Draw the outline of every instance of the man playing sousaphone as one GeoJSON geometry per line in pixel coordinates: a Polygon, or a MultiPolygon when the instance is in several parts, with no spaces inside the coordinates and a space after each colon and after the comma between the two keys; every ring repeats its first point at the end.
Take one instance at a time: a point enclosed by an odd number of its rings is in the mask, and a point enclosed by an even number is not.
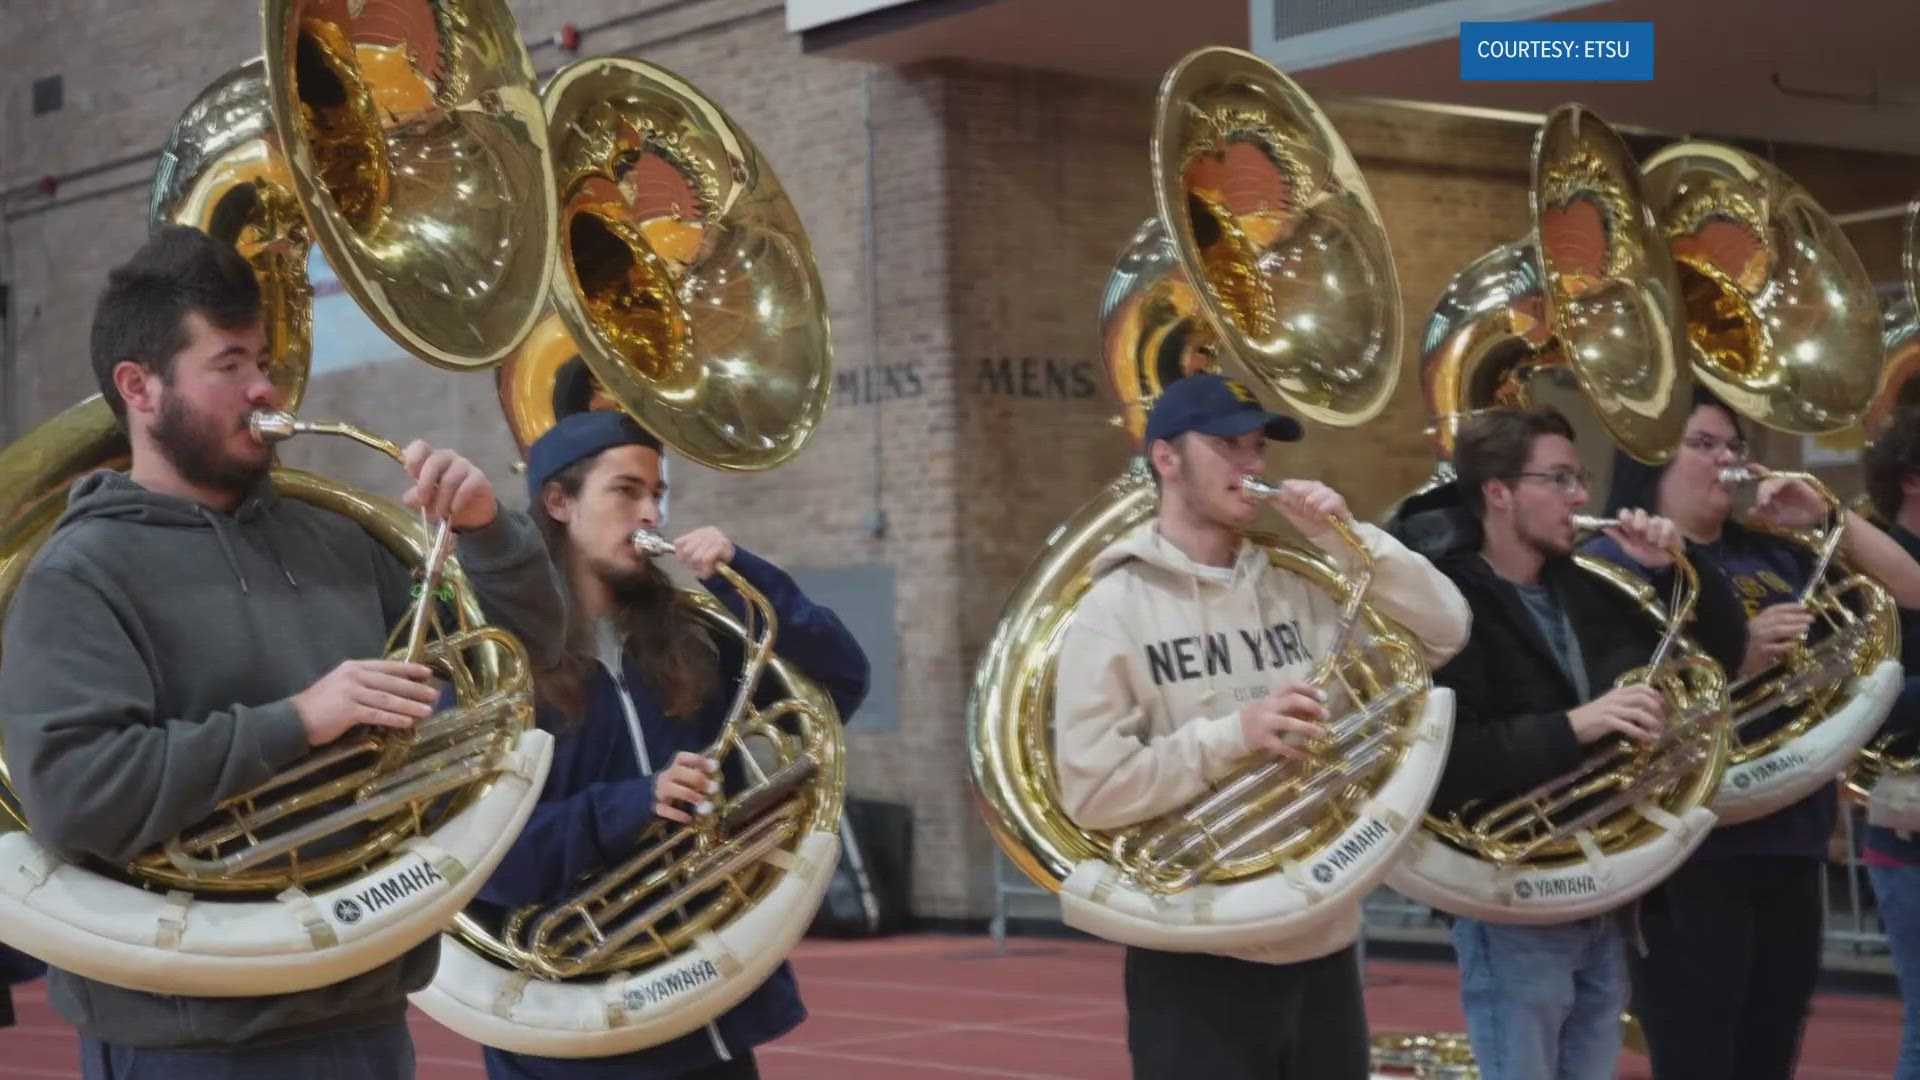
{"type": "MultiPolygon", "coordinates": [[[[1463,592],[1473,611],[1473,632],[1465,648],[1434,677],[1456,693],[1456,731],[1431,813],[1444,816],[1475,801],[1490,807],[1577,768],[1598,741],[1620,736],[1646,744],[1659,736],[1668,720],[1662,695],[1646,685],[1614,686],[1622,674],[1648,663],[1662,632],[1625,594],[1574,565],[1575,514],[1588,500],[1588,477],[1575,449],[1572,428],[1559,412],[1544,409],[1485,409],[1462,424],[1453,455],[1459,506],[1410,514],[1404,526],[1463,592]]],[[[1488,1080],[1611,1080],[1622,1043],[1619,1016],[1629,1000],[1623,934],[1617,911],[1557,924],[1515,925],[1458,917],[1451,927],[1468,1030],[1476,1064],[1488,1080]]],[[[1744,641],[1737,602],[1720,575],[1702,571],[1694,625],[1688,631],[1721,664],[1737,663],[1744,641]]],[[[1671,521],[1637,512],[1623,515],[1607,532],[1634,559],[1668,577],[1680,539],[1671,521]]]]}
{"type": "MultiPolygon", "coordinates": [[[[1295,441],[1303,434],[1297,420],[1266,411],[1243,385],[1213,374],[1194,374],[1168,385],[1148,415],[1144,441],[1161,499],[1156,516],[1113,543],[1094,563],[1095,582],[1070,624],[1061,650],[1056,688],[1056,760],[1063,807],[1077,825],[1097,831],[1123,828],[1178,810],[1256,756],[1303,757],[1302,740],[1326,735],[1326,696],[1305,678],[1335,642],[1340,604],[1296,574],[1280,569],[1245,534],[1259,515],[1259,504],[1242,483],[1263,475],[1267,440],[1295,441]]],[[[1310,1076],[1319,1080],[1364,1080],[1368,1073],[1368,1039],[1354,942],[1360,921],[1357,906],[1333,920],[1331,930],[1238,956],[1127,948],[1125,972],[1129,1046],[1136,1078],[1310,1076]]],[[[1459,592],[1428,563],[1376,528],[1355,522],[1340,495],[1321,483],[1291,480],[1279,485],[1278,509],[1307,539],[1348,570],[1353,557],[1331,524],[1336,519],[1362,538],[1375,567],[1368,602],[1418,636],[1429,661],[1436,664],[1455,653],[1466,639],[1469,617],[1459,592]]]]}
{"type": "MultiPolygon", "coordinates": [[[[538,723],[555,734],[554,762],[545,789],[525,829],[479,896],[480,906],[506,909],[560,903],[579,889],[582,877],[626,861],[647,826],[659,820],[687,823],[720,791],[745,786],[739,753],[720,764],[702,755],[721,729],[742,668],[740,643],[708,634],[695,611],[675,601],[679,588],[633,542],[635,531],[660,527],[666,494],[661,441],[621,411],[584,411],[591,381],[576,358],[557,379],[556,423],[528,448],[528,486],[532,514],[567,585],[571,614],[562,640],[564,659],[539,685],[538,723]]],[[[785,1034],[806,1017],[791,968],[783,962],[763,984],[703,1028],[647,1049],[613,1057],[561,1059],[485,1048],[485,1071],[494,1080],[613,1076],[715,1080],[758,1076],[752,1048],[785,1034]]],[[[715,568],[726,563],[773,605],[779,655],[827,690],[844,721],[867,694],[869,669],[864,651],[832,611],[810,600],[786,572],[734,544],[721,530],[708,526],[684,533],[673,544],[676,558],[737,615],[746,603],[715,568]]]]}
{"type": "MultiPolygon", "coordinates": [[[[427,666],[384,660],[389,630],[410,607],[412,583],[408,566],[354,520],[275,492],[272,452],[249,431],[249,414],[278,408],[255,273],[233,249],[194,229],[168,225],[111,274],[94,316],[91,357],[99,388],[131,439],[130,471],[99,470],[73,484],[64,516],[21,580],[6,615],[0,695],[6,762],[36,839],[69,860],[123,866],[305,756],[361,725],[406,729],[431,714],[436,695],[427,666]]],[[[428,984],[439,958],[437,935],[379,968],[318,989],[261,997],[184,997],[130,990],[54,969],[48,986],[52,1006],[79,1029],[85,1077],[399,1078],[413,1075],[406,995],[428,984]]],[[[415,441],[403,453],[413,483],[403,498],[452,524],[462,563],[493,619],[527,641],[536,664],[555,655],[561,593],[529,520],[500,510],[487,477],[459,455],[415,441]]]]}

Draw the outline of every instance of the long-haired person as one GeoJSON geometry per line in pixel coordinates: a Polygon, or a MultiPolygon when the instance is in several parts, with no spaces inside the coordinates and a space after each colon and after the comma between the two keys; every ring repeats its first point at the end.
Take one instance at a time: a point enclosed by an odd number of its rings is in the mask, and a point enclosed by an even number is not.
{"type": "MultiPolygon", "coordinates": [[[[720,769],[702,754],[721,728],[743,666],[739,642],[711,634],[693,610],[676,601],[678,586],[630,541],[636,529],[659,529],[666,493],[660,440],[621,412],[587,411],[568,414],[529,448],[528,482],[532,511],[567,587],[570,609],[560,663],[539,682],[538,722],[557,736],[549,779],[526,827],[479,896],[481,902],[507,908],[561,902],[587,875],[629,858],[642,831],[657,820],[686,823],[722,784],[734,791],[746,785],[737,754],[720,769]]],[[[741,1080],[758,1076],[753,1048],[788,1032],[806,1017],[791,967],[784,963],[741,1002],[701,1029],[649,1049],[612,1057],[564,1059],[486,1049],[485,1068],[491,1080],[587,1080],[591,1078],[741,1080]]],[[[832,611],[810,600],[786,572],[735,544],[718,528],[704,525],[674,540],[676,558],[738,616],[745,602],[715,568],[724,562],[770,601],[778,621],[778,655],[829,692],[844,722],[867,694],[869,668],[863,650],[832,611]]]]}

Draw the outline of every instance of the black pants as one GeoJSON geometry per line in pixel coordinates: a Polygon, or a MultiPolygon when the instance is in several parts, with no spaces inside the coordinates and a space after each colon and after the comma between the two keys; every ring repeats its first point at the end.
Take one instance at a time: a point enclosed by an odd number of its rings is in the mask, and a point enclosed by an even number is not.
{"type": "Polygon", "coordinates": [[[215,1050],[143,1048],[107,1043],[80,1035],[81,1072],[85,1080],[406,1080],[415,1076],[415,1053],[408,1028],[402,1023],[353,1030],[268,1045],[215,1050]]]}
{"type": "Polygon", "coordinates": [[[681,1080],[760,1080],[755,1057],[751,1052],[744,1052],[735,1056],[732,1060],[713,1064],[682,1075],[681,1080]]]}
{"type": "Polygon", "coordinates": [[[1810,857],[1744,856],[1690,861],[1642,901],[1640,919],[1648,955],[1629,948],[1634,1007],[1648,1038],[1654,1080],[1790,1080],[1819,971],[1823,915],[1819,891],[1820,861],[1810,857]]]}
{"type": "Polygon", "coordinates": [[[1322,958],[1289,965],[1270,965],[1214,955],[1127,948],[1125,956],[1125,990],[1128,1009],[1128,1042],[1136,1080],[1367,1080],[1369,1069],[1368,1036],[1357,953],[1351,946],[1322,958]]]}
{"type": "MultiPolygon", "coordinates": [[[[642,1050],[618,1057],[571,1059],[509,1054],[488,1048],[482,1055],[488,1080],[572,1080],[607,1077],[638,1078],[660,1078],[669,1075],[664,1065],[646,1060],[648,1051],[642,1050]]],[[[674,1080],[759,1080],[757,1061],[751,1050],[738,1050],[731,1060],[714,1062],[671,1074],[674,1080]]]]}

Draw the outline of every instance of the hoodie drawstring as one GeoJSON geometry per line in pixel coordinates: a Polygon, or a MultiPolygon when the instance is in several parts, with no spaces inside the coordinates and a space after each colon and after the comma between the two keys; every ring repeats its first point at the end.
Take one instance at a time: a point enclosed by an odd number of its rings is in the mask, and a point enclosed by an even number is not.
{"type": "MultiPolygon", "coordinates": [[[[1189,585],[1193,603],[1199,612],[1201,625],[1201,638],[1203,654],[1210,653],[1212,639],[1207,605],[1202,602],[1199,590],[1199,578],[1188,575],[1187,580],[1189,585]]],[[[1218,693],[1209,665],[1209,673],[1206,684],[1207,688],[1201,699],[1203,706],[1210,706],[1216,700],[1218,693]]]]}
{"type": "Polygon", "coordinates": [[[299,586],[297,581],[271,541],[270,534],[263,529],[260,533],[261,539],[268,552],[282,572],[285,579],[293,590],[298,591],[299,586]]]}
{"type": "MultiPolygon", "coordinates": [[[[221,516],[201,507],[196,510],[208,524],[219,542],[222,551],[241,588],[243,595],[250,595],[250,588],[239,563],[221,516]]],[[[299,584],[271,541],[270,537],[263,529],[260,534],[261,540],[291,588],[298,590],[299,584]]]]}
{"type": "Polygon", "coordinates": [[[218,540],[231,569],[240,585],[243,595],[250,595],[250,589],[226,533],[221,524],[218,516],[202,507],[197,511],[207,523],[218,540]]]}

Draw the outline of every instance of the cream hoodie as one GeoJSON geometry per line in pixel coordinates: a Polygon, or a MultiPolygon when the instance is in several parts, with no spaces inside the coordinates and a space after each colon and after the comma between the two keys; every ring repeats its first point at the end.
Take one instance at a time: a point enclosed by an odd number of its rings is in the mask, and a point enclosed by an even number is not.
{"type": "MultiPolygon", "coordinates": [[[[1284,679],[1305,680],[1337,636],[1339,605],[1332,595],[1294,573],[1274,566],[1259,546],[1244,539],[1230,568],[1197,564],[1159,534],[1152,519],[1119,539],[1095,558],[1094,583],[1069,625],[1059,658],[1054,707],[1056,768],[1065,811],[1084,828],[1109,831],[1152,819],[1190,803],[1243,764],[1250,752],[1241,730],[1239,710],[1284,679]]],[[[1465,646],[1471,611],[1455,585],[1428,561],[1373,525],[1354,525],[1375,565],[1368,603],[1415,635],[1435,669],[1465,646]]],[[[1334,922],[1325,938],[1237,956],[1267,962],[1293,962],[1331,953],[1351,942],[1358,933],[1359,909],[1334,922]]],[[[1336,542],[1329,556],[1345,573],[1352,569],[1352,555],[1336,542]]]]}

